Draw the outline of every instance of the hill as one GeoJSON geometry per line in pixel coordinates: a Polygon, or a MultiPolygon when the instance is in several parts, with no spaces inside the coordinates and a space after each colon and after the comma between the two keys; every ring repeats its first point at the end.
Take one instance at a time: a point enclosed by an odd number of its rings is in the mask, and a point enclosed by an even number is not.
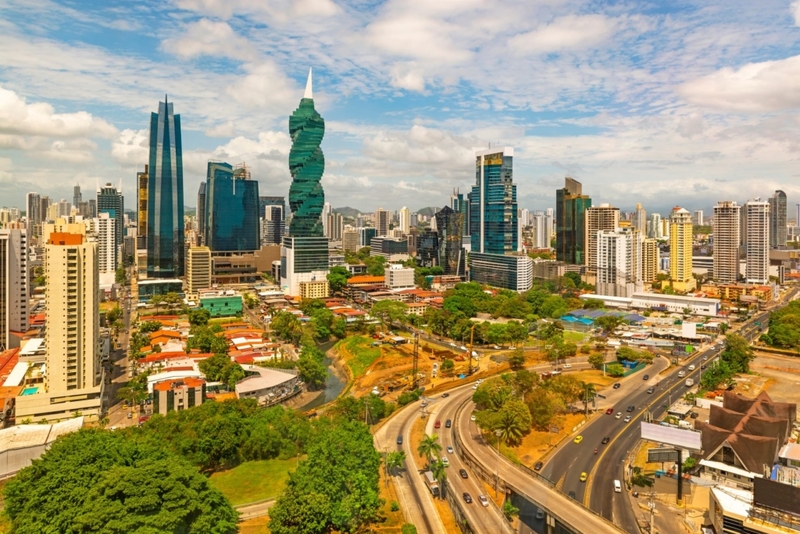
{"type": "Polygon", "coordinates": [[[415,211],[420,215],[428,216],[428,217],[432,216],[442,208],[440,207],[425,207],[415,211]]]}
{"type": "Polygon", "coordinates": [[[348,207],[343,207],[341,208],[333,208],[333,212],[337,213],[342,214],[343,217],[349,217],[354,218],[363,213],[354,208],[348,207]]]}

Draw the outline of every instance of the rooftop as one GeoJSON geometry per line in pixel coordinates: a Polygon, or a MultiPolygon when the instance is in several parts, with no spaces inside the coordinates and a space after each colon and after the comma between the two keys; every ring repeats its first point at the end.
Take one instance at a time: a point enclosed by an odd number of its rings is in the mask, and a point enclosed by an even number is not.
{"type": "Polygon", "coordinates": [[[267,368],[251,365],[241,365],[246,372],[253,373],[258,373],[242,380],[236,384],[235,388],[237,394],[248,393],[276,387],[289,381],[296,378],[296,375],[277,369],[267,368]]]}

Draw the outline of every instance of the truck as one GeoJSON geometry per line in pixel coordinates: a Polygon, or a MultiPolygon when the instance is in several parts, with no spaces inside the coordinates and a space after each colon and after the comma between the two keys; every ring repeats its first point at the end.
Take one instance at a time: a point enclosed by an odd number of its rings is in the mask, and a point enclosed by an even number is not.
{"type": "Polygon", "coordinates": [[[686,387],[692,387],[694,384],[694,380],[690,378],[688,379],[686,379],[685,384],[686,387]]]}
{"type": "Polygon", "coordinates": [[[432,471],[425,471],[424,474],[425,482],[434,497],[439,496],[439,486],[437,481],[434,477],[432,471]]]}

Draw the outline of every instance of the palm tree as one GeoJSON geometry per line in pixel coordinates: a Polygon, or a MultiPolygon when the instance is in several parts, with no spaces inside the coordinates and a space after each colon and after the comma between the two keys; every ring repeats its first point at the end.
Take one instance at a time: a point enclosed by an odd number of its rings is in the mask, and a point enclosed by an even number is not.
{"type": "Polygon", "coordinates": [[[443,498],[444,492],[444,488],[447,478],[446,472],[446,468],[442,460],[438,460],[431,464],[431,471],[434,478],[436,480],[440,483],[440,497],[443,498]]]}
{"type": "Polygon", "coordinates": [[[498,417],[495,424],[495,430],[500,432],[500,437],[507,446],[510,443],[517,443],[526,432],[530,430],[530,424],[525,425],[518,413],[504,410],[498,413],[498,417]]]}
{"type": "Polygon", "coordinates": [[[386,467],[388,471],[394,473],[395,469],[396,470],[402,469],[406,458],[404,451],[396,451],[388,454],[386,460],[386,467]]]}
{"type": "Polygon", "coordinates": [[[438,434],[433,435],[425,435],[419,445],[417,451],[420,456],[427,458],[430,465],[433,456],[438,457],[443,447],[438,442],[438,434]]]}

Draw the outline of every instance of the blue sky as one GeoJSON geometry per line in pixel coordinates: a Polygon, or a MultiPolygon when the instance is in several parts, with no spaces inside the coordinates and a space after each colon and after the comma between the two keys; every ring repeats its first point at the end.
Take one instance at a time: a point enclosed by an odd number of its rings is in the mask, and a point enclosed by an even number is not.
{"type": "Polygon", "coordinates": [[[309,66],[314,68],[315,103],[326,121],[324,185],[328,202],[367,210],[444,205],[453,188],[468,189],[474,181],[474,150],[492,143],[513,146],[520,208],[549,208],[566,174],[580,180],[596,203],[607,202],[629,211],[640,201],[649,212],[665,212],[674,205],[707,210],[717,201],[769,196],[777,187],[788,193],[790,206],[800,202],[800,2],[719,0],[648,2],[437,0],[340,1],[336,0],[174,0],[170,2],[7,0],[0,5],[0,205],[24,205],[24,194],[32,190],[58,198],[71,198],[72,185],[81,184],[86,199],[98,182],[122,183],[128,206],[134,206],[134,174],[146,164],[148,115],[167,92],[182,118],[186,204],[192,206],[209,158],[249,164],[264,196],[288,194],[288,117],[300,101],[309,66]]]}

